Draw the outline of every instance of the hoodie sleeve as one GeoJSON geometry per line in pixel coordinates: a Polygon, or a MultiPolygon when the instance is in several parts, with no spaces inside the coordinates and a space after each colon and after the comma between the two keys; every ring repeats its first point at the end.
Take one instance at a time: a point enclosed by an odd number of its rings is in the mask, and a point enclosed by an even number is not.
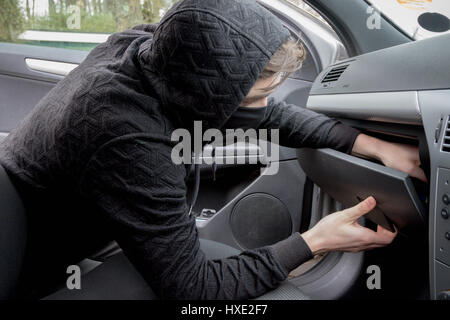
{"type": "Polygon", "coordinates": [[[244,252],[238,256],[220,260],[207,260],[199,245],[199,238],[194,218],[188,216],[188,207],[186,201],[185,168],[174,164],[171,159],[171,149],[166,142],[162,143],[155,139],[143,135],[127,139],[118,138],[104,146],[96,152],[87,165],[80,183],[80,188],[83,195],[95,203],[105,220],[105,227],[111,230],[125,254],[140,272],[155,292],[163,299],[246,299],[259,296],[276,287],[286,278],[289,272],[299,264],[312,258],[311,252],[299,234],[272,246],[244,252]]]}
{"type": "Polygon", "coordinates": [[[280,129],[280,144],[287,147],[298,148],[302,147],[319,148],[330,148],[347,153],[351,153],[355,141],[360,132],[353,128],[343,124],[326,116],[307,109],[293,105],[289,105],[284,102],[276,103],[272,97],[269,102],[264,119],[263,119],[258,128],[273,129],[280,129]]]}

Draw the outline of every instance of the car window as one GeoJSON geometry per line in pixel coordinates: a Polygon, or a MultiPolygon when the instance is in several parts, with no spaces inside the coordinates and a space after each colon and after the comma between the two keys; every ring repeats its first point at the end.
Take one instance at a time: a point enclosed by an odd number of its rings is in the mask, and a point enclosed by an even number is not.
{"type": "Polygon", "coordinates": [[[283,0],[290,3],[294,5],[303,11],[311,15],[325,24],[331,29],[331,28],[324,18],[315,10],[304,1],[302,0],[283,0]]]}
{"type": "MultiPolygon", "coordinates": [[[[315,80],[319,73],[317,66],[310,51],[306,48],[307,52],[306,59],[303,64],[302,68],[293,74],[292,74],[291,78],[299,80],[311,81],[311,82],[315,80]]],[[[313,17],[313,19],[320,21],[322,25],[329,28],[333,32],[331,27],[323,17],[314,9],[310,6],[303,0],[282,0],[293,5],[300,11],[309,15],[313,17]]]]}
{"type": "Polygon", "coordinates": [[[156,23],[177,0],[0,0],[0,41],[22,43],[82,50],[90,50],[98,44],[106,40],[109,34],[122,31],[142,23],[156,23]]]}
{"type": "Polygon", "coordinates": [[[373,7],[383,14],[413,39],[420,40],[439,35],[443,33],[450,33],[450,0],[369,0],[373,7]]]}

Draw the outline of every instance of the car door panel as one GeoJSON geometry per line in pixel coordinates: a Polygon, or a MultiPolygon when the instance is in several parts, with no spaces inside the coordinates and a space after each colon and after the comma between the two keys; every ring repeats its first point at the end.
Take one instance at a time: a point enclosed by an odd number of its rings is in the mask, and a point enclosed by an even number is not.
{"type": "Polygon", "coordinates": [[[61,73],[65,71],[64,64],[73,67],[82,62],[88,53],[80,51],[35,46],[4,43],[0,43],[0,133],[6,134],[16,127],[19,123],[34,107],[55,85],[59,81],[64,77],[61,73]],[[36,62],[42,62],[44,67],[46,62],[56,62],[64,65],[59,65],[60,70],[54,67],[53,72],[47,66],[46,72],[40,71],[36,62]],[[27,59],[35,59],[35,64],[30,65],[36,69],[31,69],[27,59]]]}

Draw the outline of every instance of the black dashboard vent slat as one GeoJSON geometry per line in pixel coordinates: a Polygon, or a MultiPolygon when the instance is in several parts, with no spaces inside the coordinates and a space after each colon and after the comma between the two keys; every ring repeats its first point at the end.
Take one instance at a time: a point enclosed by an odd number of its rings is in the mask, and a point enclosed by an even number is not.
{"type": "Polygon", "coordinates": [[[442,147],[442,151],[445,152],[449,152],[450,154],[450,117],[447,119],[447,123],[444,137],[442,147]]]}
{"type": "Polygon", "coordinates": [[[334,82],[338,80],[346,69],[347,69],[349,65],[347,65],[349,64],[345,65],[331,69],[322,80],[322,83],[325,83],[334,82]]]}

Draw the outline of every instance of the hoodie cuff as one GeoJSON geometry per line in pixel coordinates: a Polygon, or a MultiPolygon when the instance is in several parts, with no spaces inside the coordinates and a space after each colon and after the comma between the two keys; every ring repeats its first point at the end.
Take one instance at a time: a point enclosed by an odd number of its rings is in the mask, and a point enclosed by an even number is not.
{"type": "Polygon", "coordinates": [[[332,127],[328,135],[330,141],[330,145],[336,150],[349,154],[352,152],[356,139],[362,132],[350,126],[345,125],[341,123],[337,123],[336,125],[332,127]]]}
{"type": "Polygon", "coordinates": [[[288,273],[295,269],[300,265],[314,257],[309,247],[304,240],[300,233],[297,232],[288,238],[273,245],[268,248],[272,251],[272,253],[277,260],[285,269],[288,273]]]}

